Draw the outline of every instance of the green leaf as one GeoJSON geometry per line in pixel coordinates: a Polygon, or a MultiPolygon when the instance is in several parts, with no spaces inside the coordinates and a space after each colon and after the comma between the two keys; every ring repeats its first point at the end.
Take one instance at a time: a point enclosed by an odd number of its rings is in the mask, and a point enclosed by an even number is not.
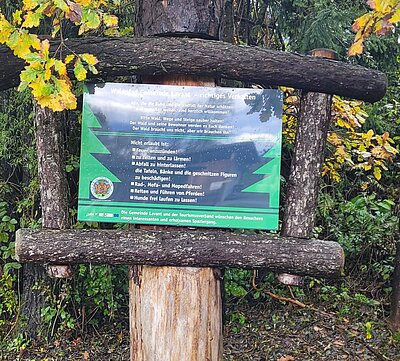
{"type": "Polygon", "coordinates": [[[69,7],[64,0],[54,0],[54,2],[55,6],[56,6],[64,12],[69,12],[69,7]]]}
{"type": "Polygon", "coordinates": [[[100,18],[97,13],[92,10],[89,9],[86,13],[85,15],[87,15],[81,20],[84,21],[87,27],[91,29],[96,29],[100,26],[101,22],[100,18]]]}
{"type": "Polygon", "coordinates": [[[25,70],[22,71],[20,75],[20,78],[22,82],[30,83],[36,80],[38,73],[38,71],[26,65],[25,70]]]}
{"type": "Polygon", "coordinates": [[[16,29],[10,36],[8,40],[7,45],[11,48],[15,47],[18,43],[19,39],[19,33],[16,29]]]}
{"type": "Polygon", "coordinates": [[[22,265],[16,262],[10,262],[5,264],[3,269],[5,273],[8,273],[9,270],[12,269],[18,270],[19,269],[23,266],[22,265]]]}
{"type": "Polygon", "coordinates": [[[87,78],[86,77],[87,72],[79,58],[79,60],[76,63],[74,68],[74,72],[75,76],[78,81],[82,81],[87,78]]]}
{"type": "Polygon", "coordinates": [[[20,92],[22,92],[27,88],[29,84],[26,82],[21,82],[18,87],[17,90],[20,92]]]}
{"type": "Polygon", "coordinates": [[[40,62],[43,60],[40,56],[39,54],[35,53],[29,53],[31,54],[27,55],[25,59],[29,62],[31,63],[40,62]]]}

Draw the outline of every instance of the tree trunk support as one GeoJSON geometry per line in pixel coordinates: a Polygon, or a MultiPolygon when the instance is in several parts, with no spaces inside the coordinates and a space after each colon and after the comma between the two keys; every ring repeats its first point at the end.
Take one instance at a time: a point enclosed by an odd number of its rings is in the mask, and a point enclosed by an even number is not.
{"type": "MultiPolygon", "coordinates": [[[[36,140],[38,163],[38,168],[41,196],[42,222],[43,228],[60,229],[67,229],[68,223],[67,182],[66,178],[64,156],[64,146],[61,117],[47,108],[43,109],[35,102],[34,108],[35,112],[36,140]]],[[[23,273],[23,284],[21,314],[24,331],[32,340],[39,336],[42,323],[41,316],[41,310],[46,304],[46,294],[42,288],[49,287],[49,279],[43,266],[36,264],[24,264],[23,273]]],[[[49,265],[46,272],[52,277],[72,277],[72,272],[70,266],[60,265],[49,265]]]]}
{"type": "MultiPolygon", "coordinates": [[[[300,101],[300,113],[296,135],[294,155],[292,160],[285,204],[285,209],[282,227],[282,237],[294,237],[307,239],[311,238],[314,225],[321,177],[321,171],[324,158],[324,150],[331,117],[331,108],[332,96],[327,94],[308,92],[303,92],[300,101]]],[[[278,275],[279,282],[290,285],[301,285],[304,278],[300,276],[283,273],[278,275]]],[[[337,55],[334,51],[327,49],[315,49],[309,53],[315,57],[329,58],[336,61],[337,55]]]]}
{"type": "MultiPolygon", "coordinates": [[[[183,268],[171,267],[131,266],[129,273],[131,356],[131,361],[151,361],[155,360],[176,361],[186,360],[191,361],[222,361],[222,315],[221,276],[219,269],[187,267],[183,268]]],[[[137,22],[138,36],[149,35],[183,34],[196,37],[218,38],[220,25],[222,20],[223,0],[206,0],[201,2],[190,0],[163,1],[153,0],[139,0],[137,4],[138,21],[137,22]]],[[[150,77],[141,80],[147,83],[190,86],[215,86],[215,81],[211,78],[198,78],[189,74],[173,75],[166,74],[160,78],[150,77]]],[[[167,231],[168,227],[155,226],[150,228],[167,231]]]]}
{"type": "MultiPolygon", "coordinates": [[[[221,273],[220,269],[187,267],[173,267],[131,266],[129,271],[130,319],[131,351],[131,361],[148,361],[155,360],[176,361],[182,360],[201,361],[205,360],[218,361],[222,360],[222,314],[221,273]]],[[[170,85],[199,86],[215,86],[214,79],[183,76],[164,76],[158,78],[148,77],[141,79],[146,83],[170,85]]],[[[175,229],[177,227],[149,226],[141,226],[142,229],[151,229],[165,231],[170,228],[175,229]]]]}
{"type": "Polygon", "coordinates": [[[399,237],[396,247],[395,269],[392,278],[392,286],[391,307],[391,311],[389,319],[389,324],[393,332],[400,332],[400,232],[399,237]]]}
{"type": "MultiPolygon", "coordinates": [[[[64,140],[62,128],[63,127],[62,114],[54,112],[48,108],[42,108],[35,102],[36,139],[38,158],[38,170],[40,186],[42,217],[42,228],[59,229],[63,230],[68,228],[68,188],[65,167],[65,153],[64,140]]],[[[68,265],[59,265],[53,264],[47,266],[47,271],[50,277],[57,278],[68,278],[72,277],[72,268],[68,265]]]]}

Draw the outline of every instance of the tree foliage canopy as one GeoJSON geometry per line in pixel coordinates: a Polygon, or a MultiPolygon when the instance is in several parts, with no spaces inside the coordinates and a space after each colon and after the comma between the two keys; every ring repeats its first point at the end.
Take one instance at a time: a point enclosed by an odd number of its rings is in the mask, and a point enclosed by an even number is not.
{"type": "Polygon", "coordinates": [[[7,19],[5,15],[0,12],[0,43],[4,44],[12,50],[15,56],[24,60],[27,64],[21,73],[19,90],[23,90],[29,87],[33,95],[42,107],[48,107],[55,111],[59,111],[76,108],[76,97],[72,91],[72,83],[67,71],[67,66],[72,65],[75,78],[79,81],[86,79],[87,72],[97,73],[95,66],[98,62],[97,58],[90,54],[74,54],[63,57],[63,48],[65,47],[63,29],[67,21],[72,22],[78,29],[78,36],[97,29],[102,26],[108,29],[109,33],[118,26],[118,20],[116,16],[110,15],[105,11],[110,7],[110,1],[106,0],[23,0],[22,8],[15,10],[12,14],[11,19],[7,19]],[[60,46],[53,55],[49,51],[50,46],[49,39],[41,37],[35,32],[44,23],[51,25],[51,38],[60,38],[60,46]]]}

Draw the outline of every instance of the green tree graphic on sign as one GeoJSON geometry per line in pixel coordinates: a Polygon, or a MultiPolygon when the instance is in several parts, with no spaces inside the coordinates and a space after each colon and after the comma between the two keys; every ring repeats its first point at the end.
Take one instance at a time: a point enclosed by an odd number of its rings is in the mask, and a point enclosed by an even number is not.
{"type": "Polygon", "coordinates": [[[83,116],[82,119],[83,124],[82,129],[81,164],[86,164],[85,168],[80,168],[80,180],[81,184],[79,198],[84,199],[88,199],[90,196],[90,182],[97,177],[106,177],[113,182],[119,182],[121,181],[98,160],[92,154],[110,154],[109,150],[104,145],[90,129],[101,129],[102,127],[100,123],[92,111],[87,102],[84,102],[83,116]]]}
{"type": "Polygon", "coordinates": [[[258,182],[242,190],[242,192],[269,193],[269,208],[279,208],[279,195],[280,179],[281,149],[279,141],[275,141],[275,143],[262,157],[272,159],[252,173],[254,174],[265,175],[265,178],[258,182]]]}

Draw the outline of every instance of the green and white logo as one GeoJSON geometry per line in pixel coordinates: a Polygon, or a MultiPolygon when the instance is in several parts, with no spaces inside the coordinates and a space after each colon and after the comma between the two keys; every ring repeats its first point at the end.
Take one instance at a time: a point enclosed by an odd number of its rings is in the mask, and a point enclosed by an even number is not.
{"type": "Polygon", "coordinates": [[[95,198],[100,199],[107,199],[112,195],[114,188],[113,182],[109,179],[105,177],[96,177],[91,183],[90,187],[91,193],[95,198]]]}

